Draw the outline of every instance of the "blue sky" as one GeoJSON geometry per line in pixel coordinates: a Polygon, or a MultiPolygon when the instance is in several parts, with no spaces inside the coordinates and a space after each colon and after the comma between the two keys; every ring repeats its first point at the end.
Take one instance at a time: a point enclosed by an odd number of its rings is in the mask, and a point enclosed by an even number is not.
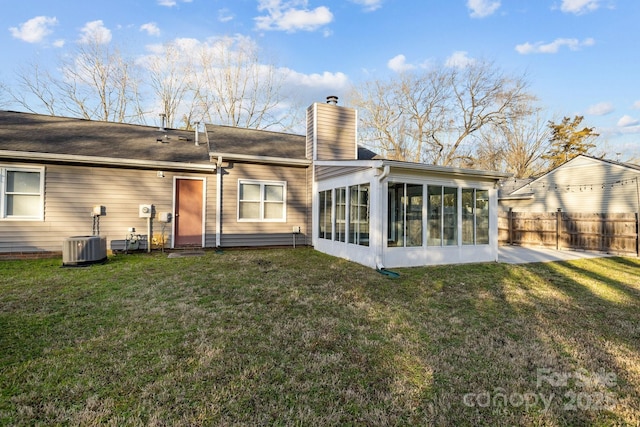
{"type": "Polygon", "coordinates": [[[405,69],[420,69],[436,62],[462,63],[479,59],[490,59],[507,72],[526,75],[532,89],[552,117],[585,115],[584,125],[595,126],[600,135],[599,144],[615,159],[617,151],[623,153],[622,159],[640,155],[640,30],[640,0],[250,0],[120,0],[102,1],[0,0],[0,81],[10,84],[21,64],[36,61],[53,66],[54,59],[87,34],[97,31],[133,55],[147,55],[151,46],[181,38],[203,42],[212,37],[227,36],[249,37],[276,57],[277,64],[291,70],[299,91],[308,94],[307,102],[322,101],[327,94],[344,95],[350,84],[376,77],[385,77],[405,69]]]}

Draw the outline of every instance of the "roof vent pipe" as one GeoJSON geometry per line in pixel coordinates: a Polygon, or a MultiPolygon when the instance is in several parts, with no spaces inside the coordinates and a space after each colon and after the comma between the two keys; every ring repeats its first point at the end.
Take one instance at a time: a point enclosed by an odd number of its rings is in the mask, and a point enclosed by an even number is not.
{"type": "Polygon", "coordinates": [[[159,131],[164,131],[165,126],[165,122],[166,114],[164,113],[160,113],[159,115],[161,119],[161,124],[159,128],[159,131]]]}
{"type": "Polygon", "coordinates": [[[195,145],[198,146],[199,146],[199,126],[200,122],[196,121],[195,123],[194,121],[195,129],[195,145]]]}
{"type": "Polygon", "coordinates": [[[338,97],[333,95],[329,96],[327,96],[326,101],[327,104],[333,105],[337,105],[338,103],[338,97]]]}

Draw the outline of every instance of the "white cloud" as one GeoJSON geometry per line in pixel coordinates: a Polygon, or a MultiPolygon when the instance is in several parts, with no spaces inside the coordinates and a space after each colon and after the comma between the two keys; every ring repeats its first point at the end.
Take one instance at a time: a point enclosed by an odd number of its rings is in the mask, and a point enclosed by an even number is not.
{"type": "Polygon", "coordinates": [[[610,102],[600,102],[602,103],[595,104],[589,107],[586,112],[587,114],[592,115],[601,116],[606,115],[614,111],[614,105],[610,102]]]}
{"type": "MultiPolygon", "coordinates": [[[[619,127],[615,129],[617,130],[619,134],[625,135],[629,135],[640,134],[640,126],[636,125],[634,126],[619,127]]],[[[636,143],[633,144],[634,148],[636,148],[637,147],[636,143]]]]}
{"type": "MultiPolygon", "coordinates": [[[[194,38],[177,38],[170,42],[178,50],[180,54],[186,57],[194,54],[192,53],[197,51],[195,50],[201,47],[203,43],[198,40],[194,38]]],[[[150,44],[145,46],[146,50],[150,51],[150,56],[159,55],[163,55],[166,48],[165,44],[161,43],[157,43],[155,44],[150,44]]],[[[140,58],[144,61],[149,56],[145,57],[144,56],[140,58]]]]}
{"type": "Polygon", "coordinates": [[[636,126],[636,125],[640,124],[640,120],[632,118],[631,116],[625,115],[621,117],[617,123],[617,126],[624,127],[636,126]]]}
{"type": "Polygon", "coordinates": [[[333,21],[333,14],[327,7],[321,6],[311,10],[307,8],[307,0],[259,0],[258,10],[267,12],[267,16],[261,16],[254,18],[257,28],[263,30],[277,30],[289,32],[295,32],[299,30],[308,31],[314,31],[328,24],[333,21]]]}
{"type": "Polygon", "coordinates": [[[55,41],[54,40],[53,45],[54,47],[61,48],[65,45],[65,40],[61,39],[59,39],[55,41]]]}
{"type": "Polygon", "coordinates": [[[569,13],[578,14],[582,14],[594,11],[600,7],[601,0],[563,0],[560,8],[562,12],[569,13]]]}
{"type": "Polygon", "coordinates": [[[445,62],[445,66],[453,68],[464,68],[470,65],[472,65],[476,62],[473,58],[469,58],[466,51],[455,51],[445,62]]]}
{"type": "Polygon", "coordinates": [[[179,47],[184,52],[193,52],[203,44],[200,41],[194,38],[176,38],[174,41],[175,45],[179,47]]]}
{"type": "MultiPolygon", "coordinates": [[[[401,72],[408,71],[416,69],[425,69],[430,68],[431,64],[429,60],[417,64],[407,63],[405,55],[399,54],[387,61],[387,67],[393,71],[397,72],[401,72]]],[[[362,70],[368,73],[370,73],[366,70],[362,70]]]]}
{"type": "Polygon", "coordinates": [[[340,90],[345,89],[348,85],[348,79],[347,75],[341,72],[332,73],[326,71],[321,74],[317,73],[309,74],[304,74],[285,68],[280,70],[286,73],[288,82],[293,85],[325,90],[340,90]]]}
{"type": "MultiPolygon", "coordinates": [[[[351,84],[347,75],[341,72],[332,72],[326,71],[322,73],[305,74],[286,68],[280,68],[278,71],[282,74],[285,80],[285,84],[291,93],[296,93],[296,102],[305,107],[313,102],[321,102],[325,100],[327,95],[335,95],[340,97],[349,91],[351,84]]],[[[300,129],[299,132],[304,132],[304,129],[300,129]]]]}
{"type": "MultiPolygon", "coordinates": [[[[178,1],[176,0],[157,0],[158,5],[168,7],[173,7],[177,5],[178,1]]],[[[186,3],[190,3],[193,1],[191,0],[181,0],[182,2],[186,3]]]]}
{"type": "Polygon", "coordinates": [[[471,11],[471,17],[476,18],[483,18],[492,15],[501,5],[500,1],[484,0],[467,0],[467,6],[471,11]]]}
{"type": "Polygon", "coordinates": [[[541,53],[550,54],[555,54],[564,46],[568,47],[570,50],[575,51],[579,50],[584,47],[594,46],[595,42],[594,38],[588,38],[581,41],[574,38],[559,38],[550,43],[537,42],[532,44],[528,42],[516,46],[515,49],[518,53],[523,54],[541,53]]]}
{"type": "Polygon", "coordinates": [[[83,28],[81,29],[81,33],[79,41],[81,43],[91,43],[95,42],[101,44],[107,44],[111,41],[112,35],[110,30],[104,26],[103,20],[97,20],[95,21],[87,22],[83,28]]]}
{"type": "Polygon", "coordinates": [[[227,8],[223,8],[218,10],[218,21],[223,23],[228,22],[234,19],[234,15],[227,8]]]}
{"type": "Polygon", "coordinates": [[[370,11],[374,11],[382,7],[383,0],[351,0],[352,2],[363,6],[365,11],[369,12],[370,11]]]}
{"type": "Polygon", "coordinates": [[[392,70],[396,72],[403,72],[417,68],[411,64],[407,64],[405,55],[399,54],[392,58],[387,62],[387,67],[392,70]]]}
{"type": "Polygon", "coordinates": [[[52,33],[52,27],[58,24],[57,17],[37,16],[23,23],[18,27],[10,27],[9,29],[13,37],[29,43],[36,43],[40,42],[48,35],[52,33]]]}
{"type": "Polygon", "coordinates": [[[156,23],[151,22],[143,24],[140,28],[140,31],[144,31],[148,34],[154,36],[159,36],[160,34],[160,30],[156,23]]]}
{"type": "Polygon", "coordinates": [[[635,101],[632,106],[633,109],[640,109],[640,100],[636,101],[635,101]]]}

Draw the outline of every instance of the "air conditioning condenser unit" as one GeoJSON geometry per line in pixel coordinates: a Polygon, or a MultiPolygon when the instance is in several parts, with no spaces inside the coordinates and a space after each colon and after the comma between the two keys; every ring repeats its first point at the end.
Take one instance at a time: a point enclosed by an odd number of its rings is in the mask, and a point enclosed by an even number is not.
{"type": "Polygon", "coordinates": [[[106,238],[98,236],[74,236],[65,239],[63,243],[63,266],[81,266],[104,262],[107,258],[106,243],[106,238]]]}

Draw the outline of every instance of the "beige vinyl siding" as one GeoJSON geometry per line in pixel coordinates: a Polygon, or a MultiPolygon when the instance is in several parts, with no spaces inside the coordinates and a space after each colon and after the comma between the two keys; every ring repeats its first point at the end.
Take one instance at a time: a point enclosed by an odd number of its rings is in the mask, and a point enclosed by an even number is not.
{"type": "Polygon", "coordinates": [[[314,161],[314,145],[315,141],[314,136],[315,106],[313,104],[307,108],[306,115],[306,158],[314,161]]]}
{"type": "Polygon", "coordinates": [[[310,240],[310,223],[311,219],[310,206],[309,168],[253,164],[234,163],[231,167],[225,169],[223,177],[222,190],[222,225],[221,246],[226,247],[273,246],[293,245],[292,230],[294,226],[300,226],[302,232],[297,237],[296,243],[300,245],[308,244],[310,240]],[[286,222],[262,222],[238,221],[238,180],[249,180],[286,182],[286,222]]]}
{"type": "Polygon", "coordinates": [[[327,104],[315,103],[308,112],[307,117],[308,128],[307,135],[307,154],[313,154],[313,144],[315,141],[316,147],[316,156],[313,160],[353,160],[357,159],[357,146],[356,141],[357,135],[356,124],[357,114],[354,109],[327,104]]]}
{"type": "MultiPolygon", "coordinates": [[[[15,252],[61,251],[63,239],[73,236],[87,236],[92,234],[93,219],[90,214],[94,205],[105,206],[106,214],[99,219],[99,233],[107,238],[107,247],[111,248],[111,240],[124,240],[130,227],[136,227],[136,234],[147,235],[147,219],[137,217],[139,204],[153,203],[156,213],[173,211],[173,176],[206,178],[206,223],[207,245],[215,246],[215,175],[164,171],[164,178],[157,176],[157,170],[134,170],[111,168],[76,166],[48,165],[45,168],[45,178],[44,221],[20,221],[0,220],[0,253],[15,252]]],[[[152,235],[160,236],[162,224],[154,219],[152,223],[152,235]]],[[[172,226],[168,223],[164,231],[166,248],[170,245],[172,226]]]]}
{"type": "Polygon", "coordinates": [[[526,186],[516,191],[514,195],[533,193],[533,200],[505,200],[501,202],[502,209],[507,210],[511,207],[514,211],[541,212],[553,212],[560,208],[565,212],[586,213],[626,213],[639,211],[640,188],[637,181],[640,177],[640,171],[599,160],[585,157],[581,157],[573,160],[526,186]]]}

